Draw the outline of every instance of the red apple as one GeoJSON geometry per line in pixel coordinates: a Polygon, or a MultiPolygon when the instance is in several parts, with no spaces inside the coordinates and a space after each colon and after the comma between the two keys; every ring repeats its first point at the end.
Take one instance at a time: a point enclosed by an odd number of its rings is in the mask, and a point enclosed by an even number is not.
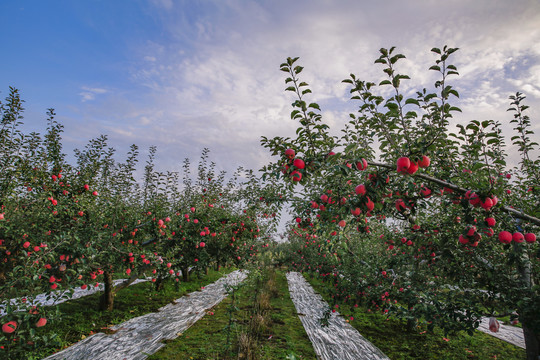
{"type": "Polygon", "coordinates": [[[2,331],[7,334],[13,333],[16,330],[17,326],[17,322],[15,321],[9,321],[2,326],[2,331]]]}
{"type": "Polygon", "coordinates": [[[304,161],[301,159],[298,158],[294,160],[293,163],[294,166],[299,169],[304,169],[305,165],[304,161]]]}
{"type": "Polygon", "coordinates": [[[424,155],[423,155],[421,160],[418,161],[418,166],[421,168],[427,168],[430,164],[430,158],[424,155]]]}
{"type": "Polygon", "coordinates": [[[513,237],[511,233],[507,231],[501,231],[498,236],[499,237],[499,241],[503,243],[508,244],[512,242],[512,239],[513,237]]]}
{"type": "Polygon", "coordinates": [[[415,163],[411,161],[410,164],[410,165],[407,170],[407,173],[412,175],[413,174],[417,171],[419,167],[418,167],[417,163],[415,163]]]}
{"type": "Polygon", "coordinates": [[[359,216],[361,212],[360,208],[354,208],[356,209],[351,209],[351,214],[354,216],[359,216]]]}
{"type": "Polygon", "coordinates": [[[409,158],[405,157],[402,157],[397,160],[397,172],[400,173],[406,173],[411,163],[409,158]]]}
{"type": "Polygon", "coordinates": [[[482,203],[481,201],[481,207],[486,210],[489,211],[494,204],[491,198],[487,197],[482,203]]]}
{"type": "Polygon", "coordinates": [[[496,223],[496,220],[494,218],[490,217],[489,217],[485,219],[485,222],[488,227],[494,227],[496,223]]]}
{"type": "Polygon", "coordinates": [[[42,327],[46,325],[47,321],[47,319],[45,318],[40,318],[36,323],[36,327],[42,327]]]}
{"type": "Polygon", "coordinates": [[[496,318],[494,317],[490,317],[489,320],[489,328],[491,332],[498,332],[500,326],[496,318]]]}
{"type": "Polygon", "coordinates": [[[395,203],[395,206],[398,212],[404,211],[407,207],[402,199],[397,199],[395,203]]]}
{"type": "Polygon", "coordinates": [[[300,181],[302,177],[302,174],[296,170],[292,172],[290,176],[291,176],[292,180],[296,182],[300,181]]]}
{"type": "Polygon", "coordinates": [[[367,169],[368,164],[367,163],[366,159],[362,158],[361,160],[356,163],[357,169],[362,171],[367,169]]]}
{"type": "Polygon", "coordinates": [[[361,184],[355,188],[355,192],[357,195],[364,196],[366,194],[366,190],[365,185],[361,184]]]}
{"type": "Polygon", "coordinates": [[[529,243],[534,243],[536,240],[536,235],[532,233],[526,233],[524,236],[526,242],[529,243]]]}
{"type": "Polygon", "coordinates": [[[366,206],[368,209],[368,211],[372,211],[374,208],[374,204],[369,197],[367,199],[366,206]]]}
{"type": "Polygon", "coordinates": [[[522,243],[524,241],[524,237],[522,233],[520,232],[514,232],[512,236],[512,240],[517,243],[522,243]]]}
{"type": "Polygon", "coordinates": [[[469,199],[469,203],[475,207],[476,207],[480,206],[481,200],[477,193],[471,193],[469,199]]]}
{"type": "Polygon", "coordinates": [[[294,150],[289,148],[285,151],[285,155],[287,159],[292,160],[295,156],[295,152],[294,150]]]}
{"type": "Polygon", "coordinates": [[[428,198],[431,197],[431,193],[432,193],[431,189],[427,188],[426,186],[422,186],[421,190],[420,191],[422,195],[424,198],[428,198]]]}

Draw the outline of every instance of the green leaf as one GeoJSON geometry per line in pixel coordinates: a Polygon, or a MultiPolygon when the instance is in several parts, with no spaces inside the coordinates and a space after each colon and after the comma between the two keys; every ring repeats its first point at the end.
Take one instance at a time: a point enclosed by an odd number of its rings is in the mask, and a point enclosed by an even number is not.
{"type": "Polygon", "coordinates": [[[379,86],[386,85],[391,85],[391,84],[390,80],[384,80],[380,82],[379,85],[379,86]]]}
{"type": "Polygon", "coordinates": [[[413,98],[408,98],[407,100],[406,98],[405,104],[414,104],[418,106],[420,106],[419,101],[413,98]]]}
{"type": "Polygon", "coordinates": [[[390,60],[391,64],[395,64],[399,59],[404,58],[406,57],[402,54],[398,54],[390,58],[390,60]]]}
{"type": "Polygon", "coordinates": [[[395,103],[391,102],[387,102],[385,105],[385,107],[386,107],[392,111],[397,111],[398,109],[398,105],[395,103]]]}
{"type": "Polygon", "coordinates": [[[441,50],[438,48],[432,48],[431,51],[432,52],[439,54],[441,54],[441,50]]]}

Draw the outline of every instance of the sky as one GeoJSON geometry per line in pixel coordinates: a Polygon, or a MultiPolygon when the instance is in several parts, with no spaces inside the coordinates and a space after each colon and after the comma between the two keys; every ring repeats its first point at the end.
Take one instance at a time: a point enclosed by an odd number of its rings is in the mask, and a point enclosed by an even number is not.
{"type": "MultiPolygon", "coordinates": [[[[423,88],[433,88],[434,74],[426,70],[435,62],[431,47],[459,47],[452,60],[461,75],[451,82],[460,93],[460,100],[455,104],[464,110],[456,121],[493,119],[507,124],[513,115],[505,111],[509,106],[508,96],[520,91],[526,95],[529,115],[537,132],[535,140],[540,141],[540,0],[423,0],[350,1],[310,0],[217,0],[213,1],[181,0],[49,0],[5,0],[0,2],[1,55],[0,60],[0,99],[6,98],[10,85],[19,89],[25,102],[24,130],[46,132],[46,110],[54,107],[59,122],[64,125],[64,150],[70,155],[75,148],[83,148],[90,139],[106,134],[122,161],[131,144],[137,144],[141,151],[141,165],[150,146],[157,145],[156,164],[159,171],[180,171],[183,159],[187,157],[196,162],[203,148],[211,148],[210,157],[220,169],[230,172],[239,166],[258,170],[272,159],[268,151],[260,146],[260,136],[293,136],[297,125],[290,117],[292,94],[284,91],[286,74],[278,70],[287,57],[300,57],[299,64],[305,67],[302,79],[310,84],[313,94],[308,100],[321,104],[323,118],[336,132],[348,119],[348,113],[356,111],[356,104],[348,100],[348,88],[340,82],[352,73],[363,79],[378,82],[384,78],[381,66],[374,64],[381,47],[395,47],[408,58],[399,62],[399,70],[412,78],[403,85],[406,92],[412,93],[423,88]]],[[[516,157],[511,148],[508,155],[516,157]]]]}

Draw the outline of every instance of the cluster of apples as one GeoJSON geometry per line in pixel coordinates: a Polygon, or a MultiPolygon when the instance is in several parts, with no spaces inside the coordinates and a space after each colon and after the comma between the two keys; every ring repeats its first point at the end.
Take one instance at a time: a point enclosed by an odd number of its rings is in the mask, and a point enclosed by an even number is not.
{"type": "Polygon", "coordinates": [[[498,203],[498,199],[495,195],[487,196],[482,199],[479,195],[474,192],[470,190],[468,191],[467,191],[465,195],[465,199],[467,199],[472,206],[477,207],[482,207],[485,211],[490,211],[492,207],[496,205],[498,203]]]}
{"type": "Polygon", "coordinates": [[[520,232],[516,232],[512,233],[508,231],[501,231],[498,236],[500,242],[504,244],[509,244],[513,241],[516,243],[522,243],[524,240],[528,243],[534,243],[536,240],[536,235],[532,233],[528,233],[524,234],[520,232]]]}
{"type": "MultiPolygon", "coordinates": [[[[12,321],[7,322],[2,325],[2,332],[6,334],[11,334],[13,333],[17,330],[18,324],[16,321],[12,320],[12,321]]],[[[40,317],[35,324],[36,327],[42,327],[46,325],[47,321],[48,320],[44,317],[40,317]]],[[[31,313],[37,313],[37,311],[35,311],[31,313]]]]}
{"type": "MultiPolygon", "coordinates": [[[[296,154],[294,150],[289,148],[285,152],[285,156],[290,164],[292,161],[292,165],[295,169],[289,175],[294,182],[299,182],[302,178],[302,174],[299,170],[305,169],[305,162],[299,158],[295,158],[296,154]]],[[[287,174],[289,170],[289,166],[287,163],[282,170],[283,174],[287,174]]]]}
{"type": "MultiPolygon", "coordinates": [[[[367,196],[366,195],[367,191],[365,185],[361,184],[355,187],[355,192],[358,196],[366,198],[364,202],[364,204],[367,210],[367,214],[373,211],[375,205],[373,201],[367,196]]],[[[354,216],[358,216],[360,214],[360,210],[361,209],[358,208],[351,210],[354,216]]]]}
{"type": "Polygon", "coordinates": [[[400,157],[397,161],[397,172],[399,173],[412,175],[412,174],[416,173],[419,168],[427,168],[430,164],[430,158],[424,155],[423,155],[421,159],[415,162],[410,160],[408,157],[400,157]]]}

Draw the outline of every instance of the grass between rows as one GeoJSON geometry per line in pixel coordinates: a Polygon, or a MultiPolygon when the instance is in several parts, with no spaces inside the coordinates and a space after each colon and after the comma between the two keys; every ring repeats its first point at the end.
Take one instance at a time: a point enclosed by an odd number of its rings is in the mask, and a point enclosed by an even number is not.
{"type": "Polygon", "coordinates": [[[24,359],[41,359],[73,344],[97,332],[108,332],[110,326],[122,323],[130,319],[152,312],[156,312],[160,308],[190,292],[197,291],[202,287],[214,282],[226,274],[232,272],[235,268],[222,268],[219,272],[211,270],[204,276],[193,276],[189,282],[176,283],[171,280],[166,282],[162,290],[156,291],[154,282],[145,282],[133,285],[118,292],[114,301],[114,309],[110,311],[99,311],[99,298],[101,293],[94,294],[57,305],[59,312],[64,315],[55,321],[48,322],[46,326],[37,330],[42,334],[56,334],[56,341],[52,342],[49,347],[42,347],[26,353],[24,359]]]}
{"type": "MultiPolygon", "coordinates": [[[[479,331],[475,331],[474,335],[470,336],[464,332],[446,337],[440,329],[430,332],[424,327],[420,326],[413,332],[409,332],[405,322],[387,317],[380,313],[368,312],[367,308],[360,306],[355,309],[353,305],[339,304],[339,312],[348,318],[352,316],[354,320],[348,320],[362,335],[376,346],[392,360],[419,359],[455,360],[466,359],[499,359],[509,360],[526,358],[525,350],[489,335],[479,331]]],[[[305,275],[306,279],[313,287],[330,304],[335,304],[326,291],[330,286],[317,278],[305,275]]]]}
{"type": "Polygon", "coordinates": [[[258,282],[252,278],[252,272],[249,279],[244,284],[234,295],[234,304],[232,293],[221,303],[207,312],[205,316],[177,338],[168,342],[166,346],[148,359],[155,360],[190,359],[200,360],[207,359],[316,359],[316,355],[298,316],[289,294],[287,281],[283,272],[270,269],[261,270],[263,280],[258,282]],[[226,344],[228,335],[230,336],[230,344],[226,344]]]}

